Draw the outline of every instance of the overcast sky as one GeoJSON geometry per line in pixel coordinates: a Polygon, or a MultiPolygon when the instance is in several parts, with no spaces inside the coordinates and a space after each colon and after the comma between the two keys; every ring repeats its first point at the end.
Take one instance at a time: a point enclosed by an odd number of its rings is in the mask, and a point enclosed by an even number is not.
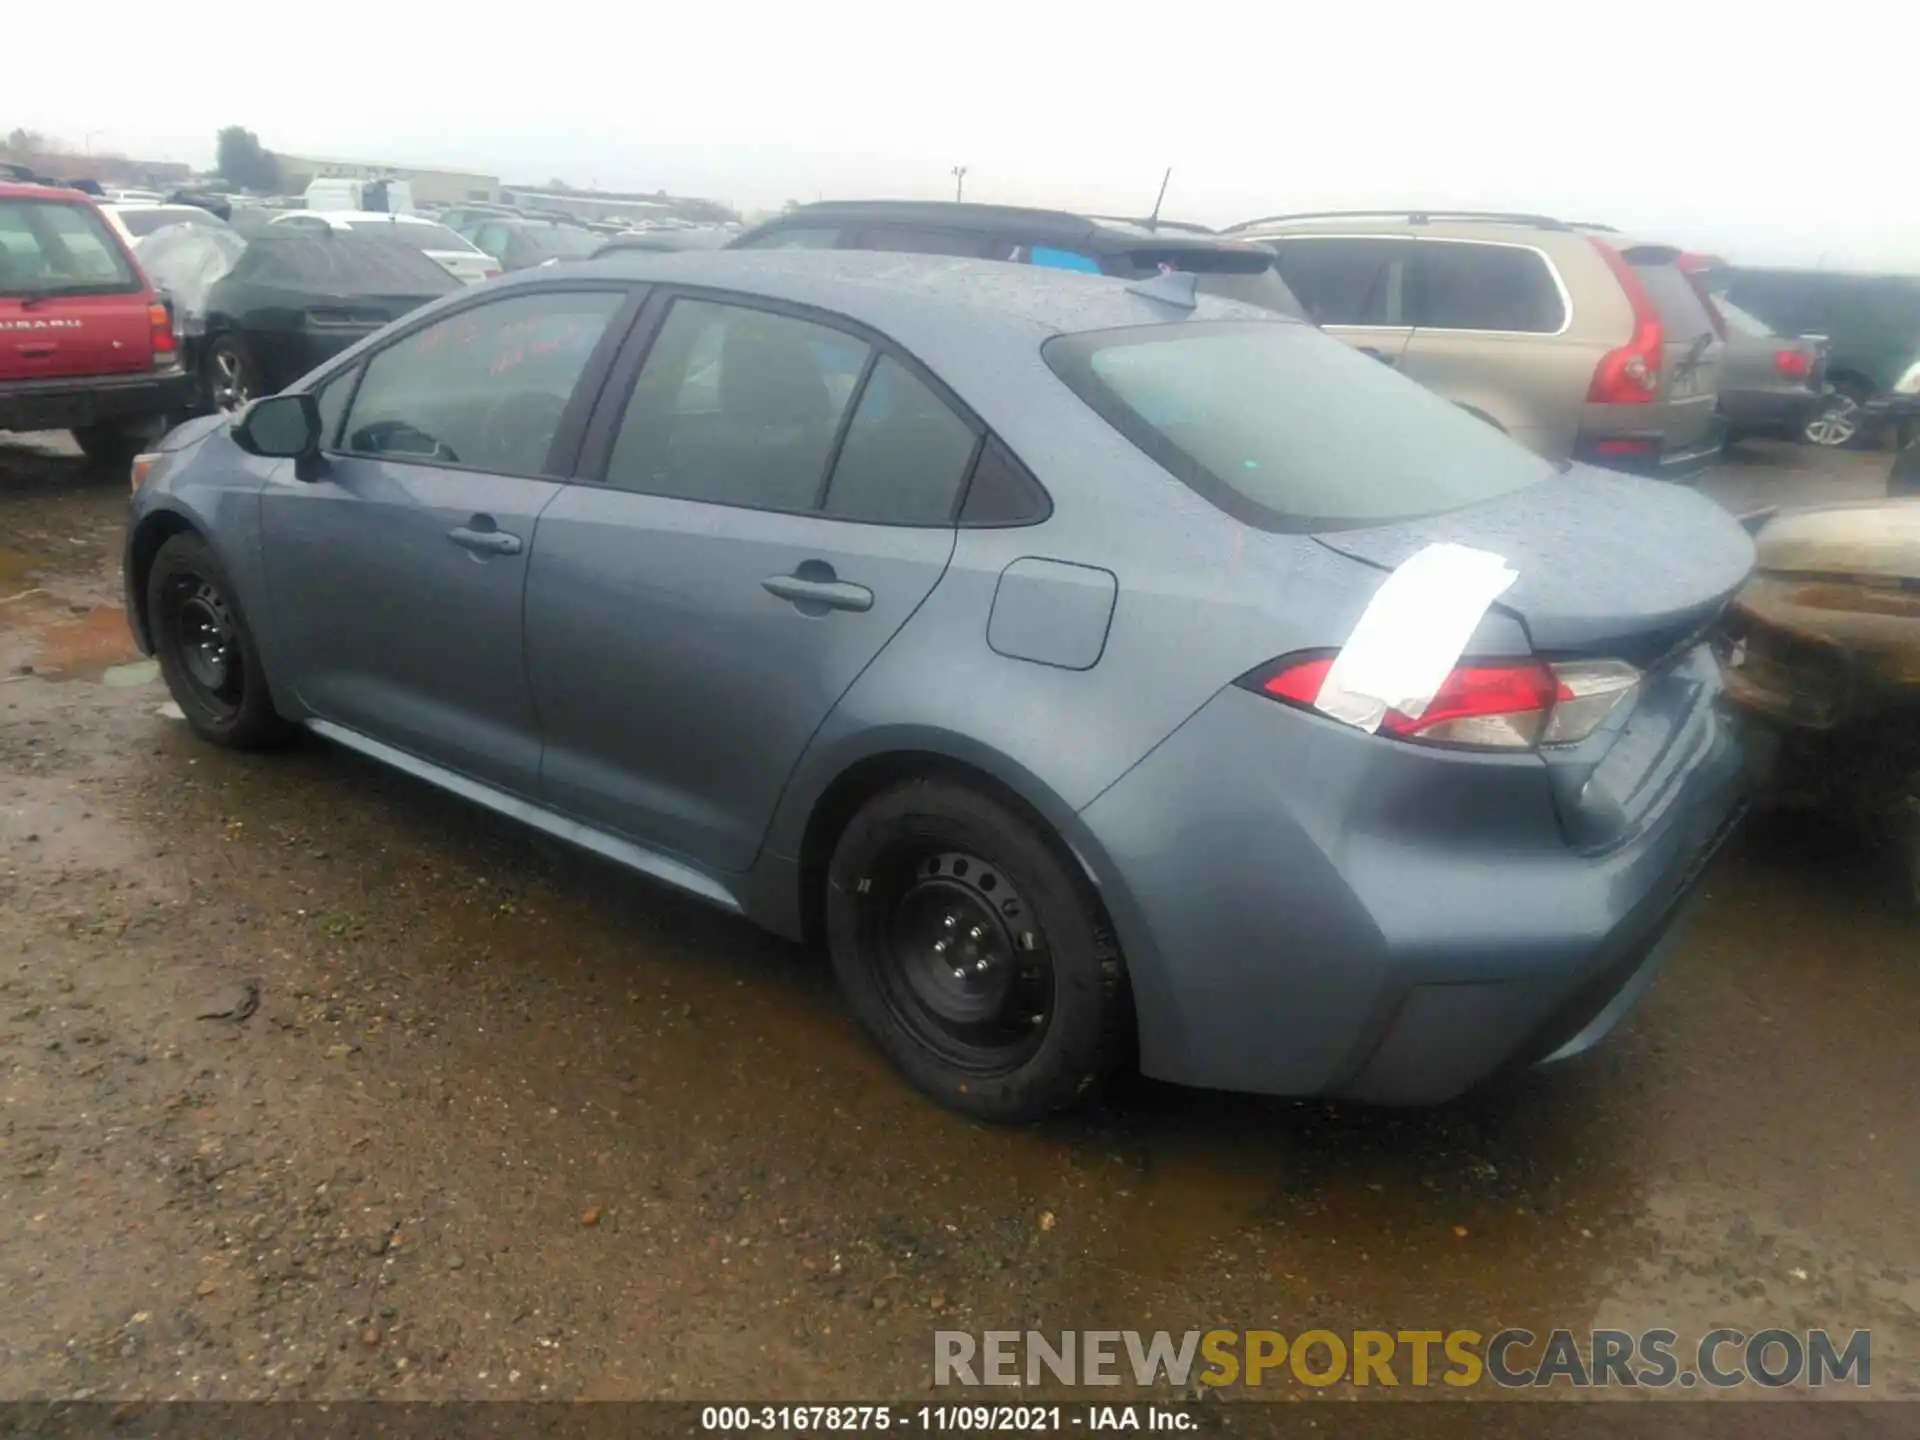
{"type": "Polygon", "coordinates": [[[511,180],[710,195],[752,210],[793,199],[875,196],[952,197],[951,166],[966,165],[966,198],[1142,213],[1170,164],[1166,215],[1217,224],[1277,211],[1417,203],[1540,211],[1617,226],[1757,261],[1920,267],[1918,15],[1909,4],[1848,4],[1842,35],[1808,9],[1714,3],[1313,3],[1128,6],[970,0],[965,5],[789,3],[760,0],[608,6],[336,0],[206,10],[97,0],[77,11],[40,3],[7,8],[0,130],[26,125],[82,147],[211,164],[215,129],[238,122],[286,153],[478,169],[511,180]],[[171,41],[163,29],[170,8],[192,31],[171,41]],[[75,43],[76,20],[104,43],[75,43]]]}

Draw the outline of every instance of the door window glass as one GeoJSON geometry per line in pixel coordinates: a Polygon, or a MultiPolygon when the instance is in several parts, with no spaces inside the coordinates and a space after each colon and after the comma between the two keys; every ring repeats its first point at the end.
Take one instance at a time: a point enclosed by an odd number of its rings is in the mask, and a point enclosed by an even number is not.
{"type": "Polygon", "coordinates": [[[826,512],[844,519],[899,524],[934,525],[950,523],[977,439],[971,426],[897,360],[884,355],[876,362],[847,431],[827,493],[826,512]]]}
{"type": "Polygon", "coordinates": [[[869,346],[835,329],[786,316],[736,306],[682,299],[674,303],[638,377],[610,457],[607,481],[619,489],[755,508],[801,510],[815,508],[842,417],[868,361],[869,346]]]}
{"type": "Polygon", "coordinates": [[[1001,258],[990,254],[991,242],[982,234],[899,225],[870,226],[858,234],[856,248],[881,251],[974,258],[1001,258]]]}
{"type": "Polygon", "coordinates": [[[1556,333],[1567,319],[1560,293],[1543,257],[1533,250],[1513,246],[1444,241],[1422,241],[1414,247],[1414,302],[1410,319],[1419,328],[1538,333],[1556,333]]]}
{"type": "Polygon", "coordinates": [[[352,404],[343,447],[357,454],[422,459],[510,474],[539,475],[575,385],[608,322],[626,301],[625,292],[543,290],[470,308],[411,334],[374,355],[352,404]]]}
{"type": "Polygon", "coordinates": [[[1327,237],[1303,237],[1270,242],[1278,257],[1277,264],[1286,285],[1300,299],[1312,319],[1322,325],[1401,325],[1396,269],[1406,254],[1408,242],[1386,239],[1327,237]]]}
{"type": "Polygon", "coordinates": [[[320,417],[320,446],[331,451],[335,446],[347,402],[352,394],[354,380],[360,368],[356,366],[327,380],[316,393],[316,403],[320,417]]]}
{"type": "Polygon", "coordinates": [[[793,227],[776,230],[744,241],[740,248],[772,249],[779,248],[803,248],[832,249],[837,247],[839,240],[838,229],[793,227]]]}

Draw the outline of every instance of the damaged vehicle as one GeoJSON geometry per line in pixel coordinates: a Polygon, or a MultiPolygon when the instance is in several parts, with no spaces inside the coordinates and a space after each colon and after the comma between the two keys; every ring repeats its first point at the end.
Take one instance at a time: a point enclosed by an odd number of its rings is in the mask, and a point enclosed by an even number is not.
{"type": "Polygon", "coordinates": [[[1920,903],[1920,495],[1910,495],[1779,514],[1765,521],[1756,537],[1757,570],[1728,612],[1721,647],[1727,694],[1776,743],[1775,798],[1780,804],[1832,807],[1892,844],[1916,901],[1920,903]]]}

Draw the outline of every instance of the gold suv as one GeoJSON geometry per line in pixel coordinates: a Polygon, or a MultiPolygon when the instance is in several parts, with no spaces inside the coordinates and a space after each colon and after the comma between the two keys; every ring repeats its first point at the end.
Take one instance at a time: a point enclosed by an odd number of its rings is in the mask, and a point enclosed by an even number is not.
{"type": "Polygon", "coordinates": [[[1710,303],[1682,265],[1680,249],[1623,236],[1605,227],[1571,224],[1540,216],[1446,211],[1367,211],[1271,216],[1234,226],[1225,233],[1271,246],[1287,284],[1324,329],[1443,395],[1551,460],[1573,459],[1668,478],[1693,474],[1718,457],[1723,431],[1716,413],[1722,337],[1710,303]]]}

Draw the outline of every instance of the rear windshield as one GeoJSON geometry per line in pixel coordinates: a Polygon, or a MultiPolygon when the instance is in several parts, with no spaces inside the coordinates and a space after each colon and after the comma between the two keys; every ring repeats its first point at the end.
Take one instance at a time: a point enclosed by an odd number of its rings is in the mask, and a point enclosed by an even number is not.
{"type": "Polygon", "coordinates": [[[1629,256],[1629,262],[1659,314],[1668,343],[1690,344],[1704,334],[1711,334],[1716,330],[1693,281],[1674,263],[1645,262],[1629,256]]]}
{"type": "Polygon", "coordinates": [[[1731,332],[1751,338],[1771,338],[1776,334],[1770,325],[1723,297],[1716,297],[1715,302],[1717,308],[1725,320],[1731,332]]]}
{"type": "Polygon", "coordinates": [[[593,253],[603,242],[603,237],[578,227],[554,225],[527,227],[522,233],[537,254],[566,258],[584,257],[593,253]]]}
{"type": "Polygon", "coordinates": [[[438,295],[458,291],[462,284],[439,265],[407,247],[349,234],[326,233],[314,234],[292,229],[253,238],[233,274],[249,281],[310,290],[331,295],[438,295]]]}
{"type": "Polygon", "coordinates": [[[173,206],[134,207],[115,210],[116,217],[129,233],[137,239],[142,238],[165,226],[187,223],[226,228],[226,223],[210,211],[192,206],[173,206]]]}
{"type": "Polygon", "coordinates": [[[109,294],[139,291],[142,282],[98,211],[87,205],[25,199],[0,199],[0,295],[109,294]]]}
{"type": "Polygon", "coordinates": [[[1141,327],[1057,337],[1042,347],[1046,361],[1070,388],[1142,450],[1226,512],[1255,527],[1277,530],[1341,529],[1450,511],[1515,491],[1555,475],[1553,466],[1451,403],[1309,326],[1294,323],[1227,321],[1141,327]]]}
{"type": "Polygon", "coordinates": [[[381,220],[355,220],[347,222],[350,231],[386,235],[399,240],[418,250],[466,252],[474,248],[449,227],[434,222],[381,220]]]}

